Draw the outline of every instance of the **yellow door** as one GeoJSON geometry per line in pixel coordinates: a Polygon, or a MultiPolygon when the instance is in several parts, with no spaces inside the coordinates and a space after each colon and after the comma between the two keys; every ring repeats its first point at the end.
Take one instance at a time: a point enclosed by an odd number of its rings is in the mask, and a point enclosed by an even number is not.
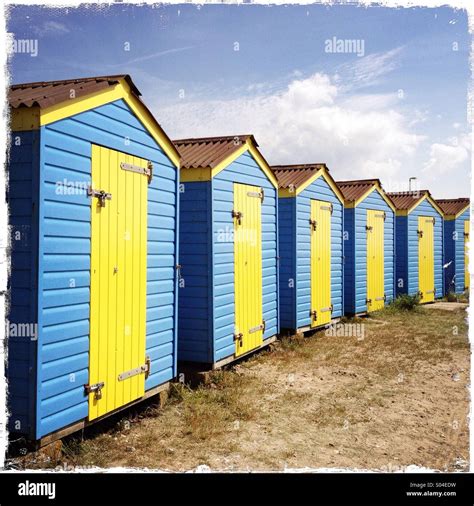
{"type": "Polygon", "coordinates": [[[419,216],[418,219],[418,257],[419,279],[419,288],[420,302],[425,303],[434,301],[435,296],[434,277],[434,217],[419,216]]]}
{"type": "Polygon", "coordinates": [[[469,268],[468,245],[469,241],[469,221],[465,219],[464,224],[464,282],[465,290],[469,289],[470,285],[469,268]]]}
{"type": "Polygon", "coordinates": [[[263,341],[264,324],[262,316],[262,253],[261,230],[261,204],[263,197],[263,190],[258,187],[234,183],[234,207],[233,211],[234,221],[234,274],[235,296],[235,332],[234,337],[236,346],[234,355],[238,356],[259,347],[263,341]]]}
{"type": "Polygon", "coordinates": [[[367,210],[366,220],[367,248],[367,256],[366,260],[367,274],[367,312],[379,310],[383,308],[385,304],[384,281],[384,228],[385,214],[383,211],[371,210],[367,210]]]}
{"type": "Polygon", "coordinates": [[[315,327],[327,324],[331,322],[332,307],[331,302],[331,216],[332,208],[331,203],[317,200],[311,200],[311,205],[309,225],[311,230],[310,234],[311,292],[311,306],[310,311],[311,323],[311,327],[315,327]]]}
{"type": "Polygon", "coordinates": [[[147,161],[102,147],[92,145],[92,183],[89,193],[91,200],[91,296],[90,319],[90,370],[89,385],[85,388],[89,393],[89,420],[97,418],[143,396],[148,365],[145,355],[147,220],[147,161]]]}

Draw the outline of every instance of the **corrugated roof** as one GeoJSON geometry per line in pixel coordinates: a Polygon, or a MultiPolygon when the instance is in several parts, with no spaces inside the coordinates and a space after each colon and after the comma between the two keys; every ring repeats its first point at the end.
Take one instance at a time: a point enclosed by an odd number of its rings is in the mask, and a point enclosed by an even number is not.
{"type": "Polygon", "coordinates": [[[388,195],[394,204],[397,210],[408,210],[426,195],[431,196],[429,190],[420,190],[416,191],[394,192],[388,193],[388,195]]]}
{"type": "Polygon", "coordinates": [[[9,103],[12,108],[39,106],[41,108],[46,108],[70,100],[72,91],[75,92],[73,96],[77,98],[91,94],[117,84],[122,79],[126,80],[134,94],[139,97],[141,94],[132,81],[129,75],[124,74],[122,75],[89,77],[74,79],[54,81],[46,81],[17,84],[10,87],[8,97],[9,103]]]}
{"type": "Polygon", "coordinates": [[[74,91],[74,98],[84,97],[116,85],[122,80],[126,82],[134,96],[141,106],[151,118],[165,139],[166,144],[179,161],[179,154],[174,145],[151,112],[141,99],[141,93],[135,85],[128,74],[121,74],[119,75],[87,77],[67,80],[45,81],[17,84],[10,86],[8,97],[9,103],[12,108],[17,109],[24,107],[29,108],[33,107],[46,108],[63,103],[67,102],[71,100],[71,91],[74,91]]]}
{"type": "Polygon", "coordinates": [[[251,139],[255,146],[258,146],[253,135],[244,135],[183,139],[173,140],[174,144],[181,156],[181,168],[213,168],[228,157],[234,152],[239,149],[246,143],[248,139],[251,139]]]}
{"type": "Polygon", "coordinates": [[[346,202],[354,202],[365,195],[375,184],[381,187],[380,179],[362,179],[360,180],[340,181],[336,181],[337,186],[338,186],[342,193],[346,202]]]}
{"type": "Polygon", "coordinates": [[[456,215],[467,207],[470,203],[470,198],[458,198],[456,199],[442,199],[436,200],[437,205],[438,204],[445,214],[450,215],[456,215]]]}
{"type": "Polygon", "coordinates": [[[322,168],[326,168],[328,170],[325,164],[321,163],[314,164],[283,165],[271,166],[271,168],[277,179],[279,188],[286,189],[291,188],[296,189],[303,184],[319,170],[322,168]]]}

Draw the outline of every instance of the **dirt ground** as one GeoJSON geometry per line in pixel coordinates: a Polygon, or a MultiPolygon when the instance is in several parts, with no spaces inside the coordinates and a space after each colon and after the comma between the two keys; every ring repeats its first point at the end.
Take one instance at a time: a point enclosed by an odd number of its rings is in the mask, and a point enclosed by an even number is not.
{"type": "Polygon", "coordinates": [[[181,384],[173,385],[169,402],[160,408],[152,405],[124,416],[109,427],[98,427],[82,439],[77,436],[66,440],[61,455],[53,458],[35,454],[12,461],[14,467],[59,467],[69,469],[80,466],[155,468],[174,471],[186,471],[205,465],[212,470],[229,471],[261,471],[329,467],[397,471],[411,464],[447,471],[468,470],[468,430],[470,353],[465,309],[448,310],[421,307],[409,312],[385,310],[367,318],[347,321],[333,333],[321,331],[304,338],[289,338],[228,370],[214,373],[208,385],[193,389],[181,384]]]}

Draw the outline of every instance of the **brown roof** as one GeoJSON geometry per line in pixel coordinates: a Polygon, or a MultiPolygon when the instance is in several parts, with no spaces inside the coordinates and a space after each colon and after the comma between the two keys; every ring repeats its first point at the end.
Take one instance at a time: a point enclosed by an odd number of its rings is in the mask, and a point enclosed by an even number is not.
{"type": "Polygon", "coordinates": [[[420,190],[416,191],[394,192],[388,193],[388,195],[394,204],[397,210],[408,210],[426,195],[431,196],[429,190],[420,190]]]}
{"type": "Polygon", "coordinates": [[[142,94],[140,92],[133,83],[129,75],[121,75],[92,77],[55,81],[46,81],[17,84],[11,86],[8,94],[9,105],[14,108],[39,106],[41,108],[49,107],[71,99],[71,92],[73,89],[75,97],[85,96],[95,92],[103,90],[111,86],[118,84],[120,79],[125,79],[131,88],[132,92],[138,97],[142,94]]]}
{"type": "Polygon", "coordinates": [[[290,188],[296,189],[297,188],[304,183],[319,170],[322,168],[327,168],[325,164],[321,163],[315,164],[282,165],[271,166],[271,168],[277,179],[279,188],[285,189],[290,188]]]}
{"type": "Polygon", "coordinates": [[[456,215],[467,207],[470,203],[470,198],[458,198],[456,199],[442,199],[436,200],[437,205],[438,204],[445,214],[450,215],[456,215]]]}
{"type": "Polygon", "coordinates": [[[8,100],[11,107],[15,109],[23,107],[36,107],[45,108],[71,100],[71,91],[74,90],[74,97],[77,98],[89,95],[116,85],[123,79],[129,85],[130,89],[142,106],[151,116],[155,124],[163,134],[169,147],[179,160],[179,154],[172,142],[147,107],[140,98],[141,93],[135,85],[128,74],[123,74],[119,75],[88,77],[75,79],[52,81],[46,81],[16,84],[11,86],[8,95],[8,100]]]}
{"type": "Polygon", "coordinates": [[[181,168],[213,168],[228,157],[242,146],[250,138],[256,147],[258,145],[252,135],[248,135],[224,136],[218,137],[196,138],[173,140],[174,144],[181,156],[181,168]]]}
{"type": "Polygon", "coordinates": [[[336,183],[343,195],[346,202],[354,202],[365,195],[375,184],[381,186],[380,180],[376,179],[360,179],[362,180],[338,181],[336,183]]]}

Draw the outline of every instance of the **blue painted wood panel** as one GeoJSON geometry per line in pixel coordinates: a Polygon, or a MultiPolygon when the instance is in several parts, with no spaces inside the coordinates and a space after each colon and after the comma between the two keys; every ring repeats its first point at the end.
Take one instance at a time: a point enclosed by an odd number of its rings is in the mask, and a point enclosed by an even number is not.
{"type": "Polygon", "coordinates": [[[11,228],[11,273],[9,281],[10,297],[10,304],[7,316],[7,336],[8,358],[6,366],[6,374],[8,385],[9,431],[24,434],[31,438],[35,437],[35,425],[34,412],[35,400],[37,317],[37,252],[38,232],[37,199],[40,132],[34,131],[12,132],[8,162],[6,170],[8,179],[7,197],[9,208],[9,224],[11,228]]]}
{"type": "Polygon", "coordinates": [[[154,165],[153,179],[148,188],[147,295],[146,353],[151,359],[151,372],[145,383],[146,391],[174,378],[176,374],[177,345],[176,326],[177,310],[176,269],[178,250],[176,235],[178,228],[178,181],[176,168],[126,104],[121,100],[48,125],[41,128],[39,279],[38,293],[39,329],[37,387],[37,434],[38,438],[88,416],[88,405],[83,386],[87,382],[89,361],[88,351],[90,299],[90,203],[85,190],[91,179],[91,144],[97,144],[150,160],[154,165]]]}
{"type": "Polygon", "coordinates": [[[386,212],[384,228],[384,287],[387,303],[393,300],[395,292],[395,217],[393,211],[376,189],[353,209],[345,208],[345,238],[346,258],[344,275],[345,279],[345,313],[350,314],[362,313],[367,311],[367,245],[366,230],[367,210],[377,210],[386,212]]]}
{"type": "Polygon", "coordinates": [[[207,363],[211,363],[213,355],[212,334],[211,326],[212,302],[210,295],[211,265],[211,184],[208,180],[203,182],[183,182],[180,186],[180,254],[181,278],[179,282],[178,345],[178,357],[180,361],[189,361],[207,363]]]}
{"type": "Polygon", "coordinates": [[[343,295],[344,291],[343,276],[344,267],[343,262],[344,253],[343,234],[343,206],[324,178],[320,177],[312,183],[296,197],[279,198],[279,222],[280,266],[280,288],[281,328],[296,329],[311,325],[309,316],[311,299],[310,231],[309,222],[312,199],[327,201],[333,204],[333,212],[331,218],[331,299],[334,309],[332,315],[335,319],[343,315],[343,295]]]}
{"type": "Polygon", "coordinates": [[[265,197],[262,203],[262,271],[263,295],[263,317],[266,322],[264,340],[279,333],[278,268],[277,264],[278,246],[277,228],[278,224],[277,191],[250,154],[246,152],[212,179],[212,233],[213,263],[212,268],[213,332],[214,362],[235,354],[235,345],[233,338],[235,325],[234,292],[233,220],[232,216],[233,202],[233,183],[237,183],[260,186],[264,189],[265,197]]]}
{"type": "Polygon", "coordinates": [[[464,213],[454,220],[444,220],[444,264],[448,266],[444,270],[445,294],[452,292],[459,294],[464,292],[464,222],[470,220],[469,208],[464,213]]]}
{"type": "Polygon", "coordinates": [[[296,260],[297,256],[296,245],[296,198],[278,198],[279,248],[279,288],[280,310],[280,322],[281,328],[292,329],[297,329],[297,321],[296,317],[297,309],[296,260]]]}
{"type": "Polygon", "coordinates": [[[408,217],[408,277],[408,294],[415,295],[418,291],[418,237],[417,233],[419,216],[431,216],[435,218],[434,233],[434,281],[436,293],[436,298],[442,297],[444,292],[443,253],[443,218],[426,199],[412,211],[408,217]]]}

